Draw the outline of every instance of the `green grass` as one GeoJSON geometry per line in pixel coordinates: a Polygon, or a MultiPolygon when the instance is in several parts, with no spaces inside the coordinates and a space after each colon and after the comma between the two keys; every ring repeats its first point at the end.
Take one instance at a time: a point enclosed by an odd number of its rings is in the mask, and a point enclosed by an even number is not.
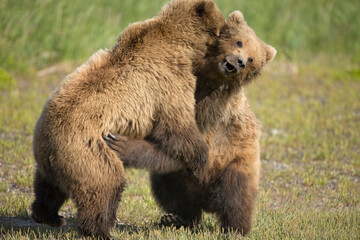
{"type": "MultiPolygon", "coordinates": [[[[358,96],[360,89],[360,78],[349,70],[331,68],[314,64],[294,63],[276,61],[267,66],[262,77],[248,87],[246,92],[252,108],[263,125],[261,144],[262,174],[256,215],[254,221],[254,227],[247,239],[356,239],[360,230],[359,224],[360,218],[360,147],[360,102],[358,96]],[[280,65],[296,65],[299,70],[294,72],[282,71],[280,65]]],[[[71,238],[76,237],[75,218],[76,210],[70,200],[62,209],[62,214],[68,219],[69,227],[58,229],[33,224],[30,219],[30,206],[33,199],[32,188],[34,165],[31,148],[33,126],[49,93],[60,80],[61,74],[55,74],[44,80],[30,79],[34,83],[26,87],[27,78],[16,78],[19,87],[8,91],[1,95],[0,136],[1,181],[0,188],[0,219],[3,237],[7,239],[24,239],[71,238]],[[13,216],[29,224],[24,226],[12,220],[13,216]]],[[[193,231],[186,230],[162,229],[156,224],[162,213],[151,194],[148,174],[144,171],[131,170],[127,171],[129,183],[117,212],[118,219],[122,222],[113,228],[112,235],[120,239],[217,239],[219,232],[219,226],[214,215],[206,214],[203,223],[193,231]]]]}
{"type": "MultiPolygon", "coordinates": [[[[12,0],[1,0],[0,5],[0,65],[6,69],[26,72],[32,68],[41,68],[62,60],[83,61],[95,51],[100,48],[112,47],[121,31],[131,22],[144,20],[155,15],[167,1],[163,0],[149,1],[143,0],[139,1],[127,0],[118,1],[110,0],[73,1],[37,0],[30,1],[12,0]]],[[[318,55],[326,53],[332,55],[336,59],[335,64],[341,62],[345,59],[349,59],[353,62],[360,62],[360,32],[360,16],[358,12],[360,5],[358,0],[305,1],[290,0],[256,1],[238,0],[216,0],[219,6],[225,15],[236,9],[243,11],[248,24],[264,39],[278,49],[280,58],[290,59],[301,58],[309,60],[318,55]]]]}
{"type": "MultiPolygon", "coordinates": [[[[360,18],[356,11],[360,8],[358,1],[309,1],[237,1],[223,0],[217,2],[223,12],[227,14],[235,9],[242,10],[248,23],[264,40],[277,48],[278,54],[275,61],[267,66],[262,77],[247,87],[246,94],[253,110],[263,125],[263,133],[261,139],[261,154],[262,168],[259,195],[253,229],[246,239],[357,239],[360,229],[360,97],[359,34],[360,18]]],[[[76,237],[76,210],[70,200],[60,210],[69,223],[67,227],[57,229],[32,223],[30,216],[30,205],[33,200],[32,183],[35,166],[31,150],[33,129],[46,99],[64,77],[96,50],[114,45],[118,35],[130,22],[146,19],[156,14],[166,1],[117,1],[113,0],[73,1],[36,0],[32,1],[2,0],[0,4],[0,222],[0,239],[71,239],[76,237]]],[[[219,225],[214,215],[206,214],[203,223],[192,231],[185,229],[162,229],[156,224],[162,214],[151,193],[148,174],[144,171],[127,169],[129,183],[117,212],[117,216],[120,221],[112,230],[112,235],[119,239],[219,239],[219,225]]]]}

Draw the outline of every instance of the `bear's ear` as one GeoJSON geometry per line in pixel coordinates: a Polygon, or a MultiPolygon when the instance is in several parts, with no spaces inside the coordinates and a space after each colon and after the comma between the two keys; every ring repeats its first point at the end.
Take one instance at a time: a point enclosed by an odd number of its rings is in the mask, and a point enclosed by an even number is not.
{"type": "Polygon", "coordinates": [[[239,11],[237,10],[229,14],[228,18],[228,22],[232,22],[239,25],[240,24],[245,22],[244,17],[242,13],[239,11]]]}
{"type": "Polygon", "coordinates": [[[266,62],[269,62],[273,60],[277,53],[277,50],[273,47],[269,45],[266,45],[266,62]]]}
{"type": "Polygon", "coordinates": [[[223,27],[225,21],[223,16],[220,10],[216,4],[211,0],[198,0],[196,1],[192,0],[188,0],[194,2],[194,7],[196,15],[201,19],[202,23],[204,27],[210,30],[207,30],[218,36],[222,27],[223,27]]]}
{"type": "Polygon", "coordinates": [[[211,12],[212,10],[215,6],[215,4],[211,1],[202,1],[198,3],[196,7],[195,5],[195,11],[197,15],[201,17],[208,12],[211,12]]]}

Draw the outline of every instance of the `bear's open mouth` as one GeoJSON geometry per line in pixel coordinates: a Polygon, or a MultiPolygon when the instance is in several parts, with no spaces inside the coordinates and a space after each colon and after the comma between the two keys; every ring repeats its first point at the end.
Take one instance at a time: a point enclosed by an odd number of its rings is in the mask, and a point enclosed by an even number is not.
{"type": "Polygon", "coordinates": [[[219,64],[219,65],[222,72],[226,74],[236,74],[238,70],[235,66],[225,59],[219,64]]]}
{"type": "Polygon", "coordinates": [[[237,70],[236,69],[233,65],[226,61],[225,66],[225,67],[228,72],[232,72],[237,70]]]}

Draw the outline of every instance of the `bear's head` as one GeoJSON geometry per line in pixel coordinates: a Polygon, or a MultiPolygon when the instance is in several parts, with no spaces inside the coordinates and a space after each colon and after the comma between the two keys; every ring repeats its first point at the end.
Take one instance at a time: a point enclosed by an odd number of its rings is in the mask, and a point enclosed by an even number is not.
{"type": "Polygon", "coordinates": [[[223,16],[220,10],[216,4],[211,0],[172,0],[169,4],[165,5],[158,15],[160,18],[161,16],[163,22],[169,24],[172,29],[176,29],[176,31],[183,33],[181,37],[185,37],[190,34],[188,32],[196,31],[195,34],[199,34],[203,31],[211,35],[219,35],[220,30],[223,26],[225,21],[223,16]]]}
{"type": "Polygon", "coordinates": [[[253,79],[260,74],[263,66],[274,58],[276,54],[276,49],[262,41],[247,24],[244,19],[243,14],[239,11],[235,11],[229,15],[225,24],[221,30],[219,38],[214,48],[215,53],[212,53],[211,65],[218,65],[213,70],[217,72],[217,81],[229,82],[236,81],[242,85],[253,79]]]}

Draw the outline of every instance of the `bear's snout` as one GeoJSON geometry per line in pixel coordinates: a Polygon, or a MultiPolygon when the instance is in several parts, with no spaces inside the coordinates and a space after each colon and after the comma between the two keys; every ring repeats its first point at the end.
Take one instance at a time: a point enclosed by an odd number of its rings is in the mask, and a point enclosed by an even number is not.
{"type": "Polygon", "coordinates": [[[244,62],[244,61],[240,56],[237,60],[237,64],[240,69],[244,69],[246,66],[246,62],[244,62]]]}
{"type": "Polygon", "coordinates": [[[249,64],[247,63],[251,63],[253,60],[254,59],[250,58],[247,60],[243,60],[245,59],[241,56],[237,55],[227,55],[223,60],[220,65],[221,69],[224,73],[230,74],[235,74],[240,71],[244,69],[249,64]]]}

